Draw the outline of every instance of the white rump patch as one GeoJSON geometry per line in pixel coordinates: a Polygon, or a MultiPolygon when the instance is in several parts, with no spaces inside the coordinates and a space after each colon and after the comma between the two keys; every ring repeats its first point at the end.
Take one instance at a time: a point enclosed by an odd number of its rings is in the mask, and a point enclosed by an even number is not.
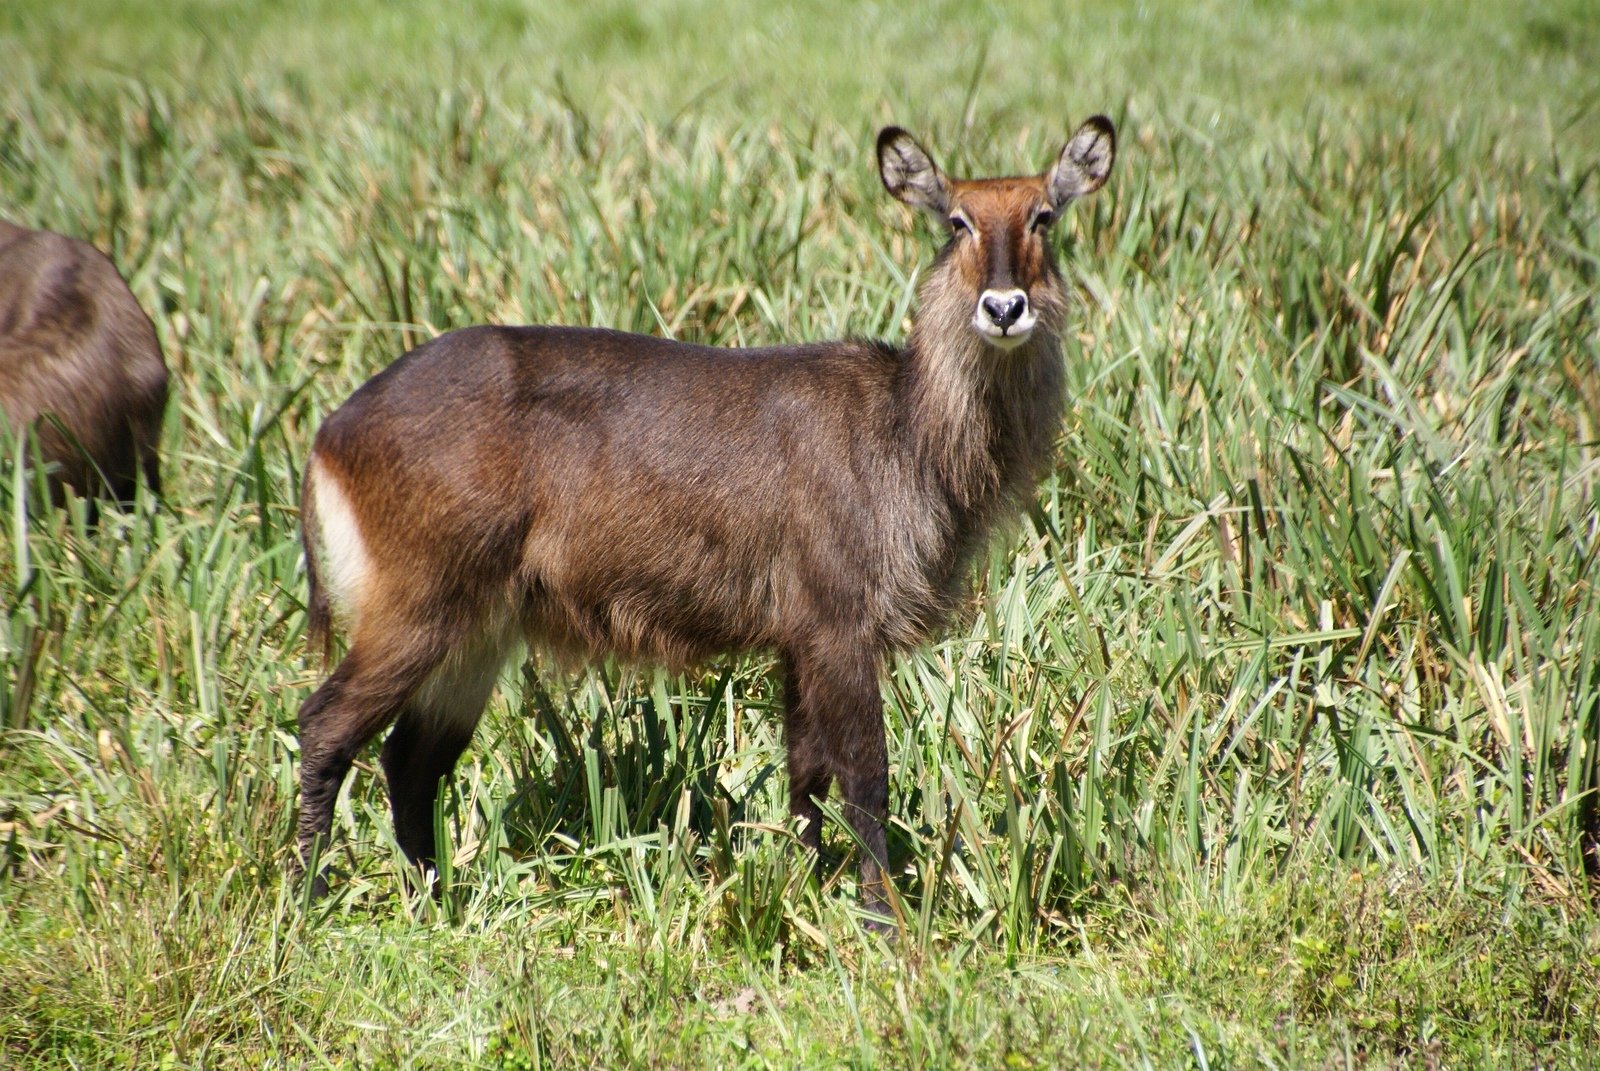
{"type": "Polygon", "coordinates": [[[345,623],[353,624],[371,565],[354,511],[335,474],[313,456],[311,477],[317,533],[315,539],[320,579],[337,616],[345,623]]]}

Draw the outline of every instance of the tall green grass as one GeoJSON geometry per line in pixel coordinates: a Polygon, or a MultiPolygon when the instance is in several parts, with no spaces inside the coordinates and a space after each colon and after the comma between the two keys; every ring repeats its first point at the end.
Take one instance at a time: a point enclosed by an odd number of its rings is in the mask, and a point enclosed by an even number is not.
{"type": "Polygon", "coordinates": [[[8,1066],[707,1066],[1581,1066],[1600,1034],[1600,933],[1592,908],[1600,819],[1599,193],[1592,84],[1574,76],[1600,31],[1581,5],[1548,17],[1512,4],[1446,19],[1444,6],[1154,11],[1154,27],[1218,45],[1183,49],[1106,6],[1068,17],[1083,33],[1031,41],[1004,18],[986,46],[960,11],[904,22],[868,13],[907,44],[955,35],[947,51],[894,50],[900,81],[871,72],[848,19],[807,46],[783,15],[771,32],[824,87],[797,104],[791,83],[740,65],[761,19],[733,5],[731,58],[694,60],[665,47],[687,23],[619,10],[501,35],[495,12],[434,16],[459,36],[441,58],[395,12],[288,5],[249,19],[225,6],[107,14],[98,33],[29,4],[8,14],[13,78],[0,86],[0,213],[92,239],[113,254],[155,320],[176,376],[163,442],[167,496],[85,530],[82,510],[42,511],[7,443],[0,564],[0,1049],[8,1066]],[[1122,136],[1114,181],[1064,228],[1061,252],[1081,299],[1065,355],[1073,395],[1056,469],[1032,510],[989,557],[971,613],[927,650],[896,662],[886,689],[899,938],[887,945],[856,927],[849,838],[829,829],[830,880],[815,889],[792,849],[769,664],[758,657],[675,677],[632,667],[513,666],[437,817],[455,849],[438,903],[407,885],[374,763],[361,764],[338,811],[340,894],[315,905],[281,877],[293,826],[296,707],[322,673],[305,647],[295,488],[316,423],[365,378],[421,339],[484,320],[597,324],[728,345],[903,332],[934,237],[881,194],[866,150],[887,96],[960,173],[1029,169],[1046,161],[1078,112],[1110,110],[1122,136]],[[1482,85],[1420,49],[1431,34],[1451,44],[1482,85]],[[1085,83],[1027,76],[1078,59],[1085,83]],[[1281,80],[1311,50],[1319,57],[1302,84],[1281,80]],[[500,65],[545,38],[526,72],[500,65]],[[1381,82],[1404,106],[1375,108],[1381,82]]]}

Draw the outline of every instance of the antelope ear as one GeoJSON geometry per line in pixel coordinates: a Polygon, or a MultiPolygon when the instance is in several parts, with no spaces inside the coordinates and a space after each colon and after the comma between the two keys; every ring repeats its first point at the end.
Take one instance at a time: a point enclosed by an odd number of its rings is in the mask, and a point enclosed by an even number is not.
{"type": "Polygon", "coordinates": [[[1096,191],[1105,183],[1115,158],[1115,133],[1113,125],[1108,118],[1098,115],[1090,118],[1079,127],[1063,150],[1046,178],[1047,197],[1057,211],[1072,201],[1096,191]]]}
{"type": "Polygon", "coordinates": [[[881,179],[889,193],[906,204],[943,216],[949,211],[950,184],[928,154],[906,131],[897,127],[888,127],[881,131],[877,140],[877,153],[881,179]]]}

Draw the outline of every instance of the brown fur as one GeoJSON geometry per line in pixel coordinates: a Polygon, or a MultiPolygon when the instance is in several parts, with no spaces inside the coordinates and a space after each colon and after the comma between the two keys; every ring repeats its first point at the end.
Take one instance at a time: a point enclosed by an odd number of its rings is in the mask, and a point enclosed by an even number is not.
{"type": "Polygon", "coordinates": [[[65,487],[89,496],[108,496],[129,504],[139,475],[159,491],[157,444],[167,392],[167,372],[154,328],[112,263],[89,244],[49,232],[29,230],[0,220],[0,426],[34,429],[42,458],[50,467],[49,484],[57,500],[65,487]]]}
{"type": "MultiPolygon", "coordinates": [[[[868,907],[883,911],[887,760],[878,681],[886,653],[923,642],[963,598],[974,558],[998,522],[1016,514],[1046,471],[1065,399],[1057,338],[1067,299],[1036,216],[1052,177],[950,183],[902,131],[879,138],[884,182],[905,201],[942,212],[959,209],[983,235],[952,234],[920,291],[920,313],[905,349],[858,340],[758,349],[717,349],[604,330],[557,327],[471,327],[414,349],[360,388],[318,431],[303,493],[313,628],[342,616],[350,626],[350,652],[301,709],[303,859],[330,830],[334,797],[358,750],[393,722],[383,755],[400,844],[416,862],[432,861],[435,793],[469,739],[497,670],[516,638],[575,657],[607,655],[683,666],[731,651],[775,650],[783,663],[791,805],[810,847],[820,845],[820,800],[836,779],[863,845],[862,888],[868,907]],[[1033,334],[1011,350],[996,349],[972,327],[978,300],[995,281],[1024,289],[1039,318],[1033,334]]],[[[1097,189],[1110,165],[1110,123],[1096,118],[1072,142],[1105,139],[1104,158],[1071,196],[1097,189]]]]}

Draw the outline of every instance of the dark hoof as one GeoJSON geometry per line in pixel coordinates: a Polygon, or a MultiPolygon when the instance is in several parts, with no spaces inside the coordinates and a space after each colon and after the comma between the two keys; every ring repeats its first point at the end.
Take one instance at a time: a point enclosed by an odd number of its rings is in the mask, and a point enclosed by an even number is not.
{"type": "Polygon", "coordinates": [[[301,881],[305,882],[306,898],[307,903],[315,903],[328,897],[331,891],[330,878],[337,882],[341,880],[347,875],[334,868],[327,867],[319,869],[315,874],[303,874],[299,875],[301,881]]]}
{"type": "Polygon", "coordinates": [[[413,864],[403,869],[402,873],[408,889],[414,893],[425,894],[437,903],[443,900],[447,891],[447,886],[438,868],[431,861],[413,864]]]}
{"type": "Polygon", "coordinates": [[[884,906],[864,906],[859,921],[863,930],[876,935],[890,937],[898,936],[899,928],[895,918],[884,906]]]}

